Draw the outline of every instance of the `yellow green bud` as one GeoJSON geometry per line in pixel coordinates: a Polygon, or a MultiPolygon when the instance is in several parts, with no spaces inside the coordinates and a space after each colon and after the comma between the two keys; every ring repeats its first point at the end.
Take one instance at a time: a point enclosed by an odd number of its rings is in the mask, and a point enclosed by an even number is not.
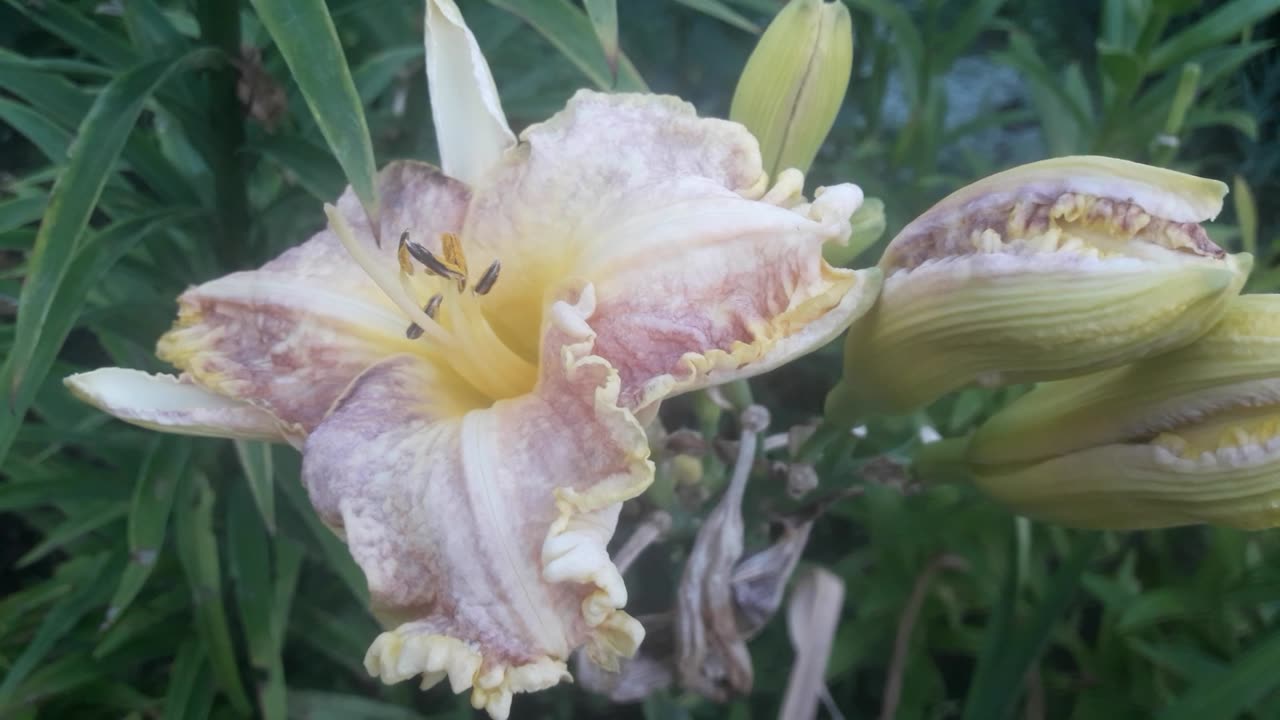
{"type": "Polygon", "coordinates": [[[1195,343],[1169,354],[1087,376],[1043,384],[1007,406],[980,427],[969,443],[965,461],[978,487],[1021,513],[1068,525],[1099,528],[1154,528],[1203,522],[1247,529],[1280,526],[1280,295],[1254,295],[1233,299],[1220,323],[1195,343]]]}
{"type": "Polygon", "coordinates": [[[806,173],[833,124],[847,90],[852,67],[853,39],[850,15],[843,3],[818,0],[792,0],[776,17],[763,34],[745,66],[732,101],[730,119],[745,125],[759,140],[765,169],[772,177],[791,167],[806,173]]]}
{"type": "Polygon", "coordinates": [[[829,418],[850,420],[862,413],[902,413],[925,404],[950,391],[975,383],[988,387],[1065,378],[1125,364],[1186,345],[1209,330],[1241,288],[1253,263],[1250,254],[1228,255],[1208,238],[1200,223],[1217,215],[1227,188],[1219,182],[1111,158],[1068,157],[1034,163],[1000,173],[959,190],[913,221],[888,246],[879,264],[885,276],[879,303],[852,326],[846,341],[843,380],[826,400],[829,418]]]}

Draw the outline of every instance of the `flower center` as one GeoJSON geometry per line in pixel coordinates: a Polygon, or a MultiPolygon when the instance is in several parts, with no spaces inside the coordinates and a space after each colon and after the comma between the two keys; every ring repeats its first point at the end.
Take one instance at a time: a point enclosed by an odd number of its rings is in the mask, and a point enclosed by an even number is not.
{"type": "Polygon", "coordinates": [[[532,390],[537,380],[537,367],[509,347],[495,331],[484,311],[485,297],[500,279],[501,263],[494,259],[472,280],[460,239],[450,232],[440,237],[440,251],[436,252],[414,239],[409,231],[402,233],[397,250],[398,271],[372,254],[365,245],[359,242],[341,214],[326,206],[332,228],[354,259],[406,316],[406,338],[421,341],[423,355],[437,365],[450,371],[491,403],[498,400],[526,394],[532,390]]]}

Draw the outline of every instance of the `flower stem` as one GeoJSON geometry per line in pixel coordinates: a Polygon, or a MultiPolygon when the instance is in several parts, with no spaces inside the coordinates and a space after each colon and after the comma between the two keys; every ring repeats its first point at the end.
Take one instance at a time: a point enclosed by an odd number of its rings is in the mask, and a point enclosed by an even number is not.
{"type": "Polygon", "coordinates": [[[221,0],[202,0],[195,5],[202,40],[226,53],[228,62],[209,72],[209,99],[212,153],[207,159],[214,176],[214,194],[219,240],[215,245],[219,260],[230,270],[244,260],[249,228],[249,213],[244,174],[242,149],[245,142],[243,114],[236,90],[238,71],[231,61],[240,56],[240,15],[234,8],[230,9],[221,0]]]}
{"type": "Polygon", "coordinates": [[[916,480],[928,484],[951,483],[966,483],[970,481],[970,475],[964,458],[968,447],[968,438],[950,438],[921,446],[912,461],[912,473],[916,480]]]}

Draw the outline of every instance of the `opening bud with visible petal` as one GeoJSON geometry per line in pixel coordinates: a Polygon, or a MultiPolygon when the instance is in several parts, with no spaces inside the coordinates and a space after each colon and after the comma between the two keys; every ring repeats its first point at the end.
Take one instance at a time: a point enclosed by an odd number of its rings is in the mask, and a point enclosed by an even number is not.
{"type": "Polygon", "coordinates": [[[1227,190],[1224,183],[1112,158],[1080,156],[1040,161],[994,175],[955,192],[905,227],[889,245],[879,264],[885,278],[879,303],[852,328],[846,341],[844,378],[828,398],[828,416],[848,420],[867,412],[901,413],[930,402],[945,393],[973,383],[989,386],[1058,379],[1114,367],[1185,345],[1208,331],[1243,285],[1253,260],[1249,254],[1229,255],[1210,240],[1200,223],[1217,215],[1227,190]]]}
{"type": "Polygon", "coordinates": [[[851,74],[853,55],[852,21],[844,3],[819,0],[792,0],[776,17],[763,34],[748,61],[740,78],[731,104],[730,119],[746,126],[759,139],[765,170],[774,178],[784,169],[795,168],[806,173],[830,130],[845,96],[851,74]]]}
{"type": "Polygon", "coordinates": [[[1068,525],[1099,528],[1149,528],[1205,523],[1249,529],[1280,526],[1280,295],[1253,295],[1233,299],[1220,323],[1194,344],[1160,357],[1078,378],[1042,384],[993,416],[971,437],[965,462],[979,488],[1022,513],[1068,525]]]}

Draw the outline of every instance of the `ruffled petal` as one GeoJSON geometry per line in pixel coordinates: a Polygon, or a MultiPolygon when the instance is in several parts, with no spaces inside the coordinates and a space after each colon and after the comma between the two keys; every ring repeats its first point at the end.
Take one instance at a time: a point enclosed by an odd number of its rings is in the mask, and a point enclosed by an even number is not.
{"type": "Polygon", "coordinates": [[[625,404],[638,410],[665,395],[768,370],[834,338],[871,304],[878,289],[878,274],[832,268],[821,259],[824,242],[847,242],[850,217],[862,201],[862,191],[850,184],[825,189],[811,205],[802,200],[803,176],[794,170],[783,173],[769,193],[756,141],[740,124],[697,117],[691,106],[674,98],[643,95],[604,95],[583,90],[557,116],[522,133],[522,142],[490,177],[476,186],[463,240],[482,262],[501,259],[505,274],[493,294],[491,315],[509,344],[528,354],[538,338],[528,330],[539,326],[540,304],[528,300],[563,286],[566,278],[593,282],[600,306],[591,324],[599,335],[597,351],[621,373],[625,404]]]}
{"type": "Polygon", "coordinates": [[[268,412],[247,403],[223,397],[205,390],[186,379],[168,375],[152,375],[141,371],[122,368],[103,368],[94,371],[72,375],[64,379],[64,383],[77,398],[122,420],[149,429],[191,435],[300,443],[300,438],[287,433],[278,420],[268,412]]]}
{"type": "Polygon", "coordinates": [[[507,124],[491,72],[474,36],[464,22],[461,13],[453,0],[428,0],[425,37],[426,67],[434,126],[436,131],[442,167],[450,176],[468,183],[473,183],[498,162],[502,152],[515,144],[515,137],[507,124]]]}
{"type": "Polygon", "coordinates": [[[434,400],[444,379],[432,365],[412,356],[394,356],[358,377],[304,446],[303,478],[320,517],[344,537],[368,580],[373,610],[390,629],[373,642],[365,661],[370,672],[391,683],[421,675],[426,684],[448,677],[455,691],[472,688],[472,702],[497,718],[506,718],[512,693],[546,688],[567,677],[565,662],[573,649],[585,645],[593,658],[606,665],[634,651],[644,631],[621,610],[627,591],[605,548],[613,532],[621,502],[640,494],[653,476],[644,432],[632,414],[618,407],[618,374],[592,353],[591,292],[587,288],[578,304],[555,303],[548,316],[542,379],[533,393],[457,415],[434,400]]]}
{"type": "MultiPolygon", "coordinates": [[[[188,373],[198,383],[218,393],[262,407],[288,424],[294,433],[303,434],[315,428],[340,393],[358,373],[378,361],[397,352],[427,354],[431,345],[406,338],[407,319],[356,263],[331,230],[325,230],[256,270],[231,274],[190,289],[179,298],[179,318],[174,328],[159,340],[158,355],[188,373]]],[[[425,163],[395,162],[383,170],[379,179],[383,204],[382,237],[393,238],[406,231],[430,238],[459,228],[469,198],[466,188],[425,163]]],[[[337,204],[366,253],[376,262],[395,267],[395,242],[376,247],[367,220],[353,192],[348,190],[337,204]]]]}

